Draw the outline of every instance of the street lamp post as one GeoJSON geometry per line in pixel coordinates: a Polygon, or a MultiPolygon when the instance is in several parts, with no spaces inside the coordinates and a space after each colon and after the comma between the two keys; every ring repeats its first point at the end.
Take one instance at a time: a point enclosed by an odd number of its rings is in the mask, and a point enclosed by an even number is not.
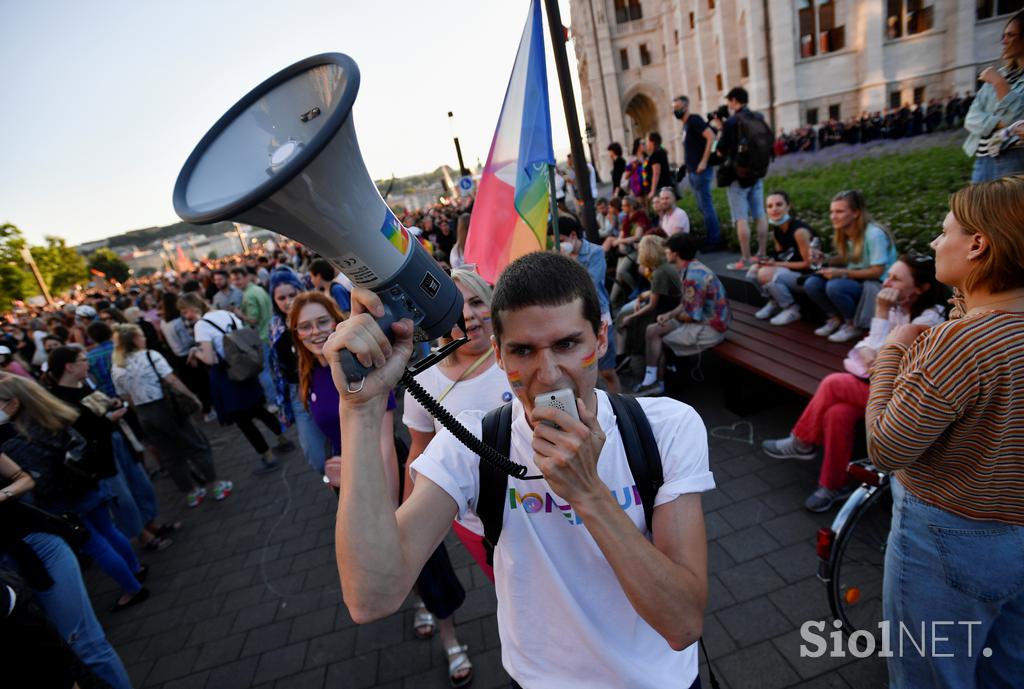
{"type": "Polygon", "coordinates": [[[457,155],[460,171],[460,176],[465,176],[469,175],[469,171],[465,166],[459,140],[455,133],[455,129],[453,115],[453,111],[448,111],[448,119],[457,155]]]}

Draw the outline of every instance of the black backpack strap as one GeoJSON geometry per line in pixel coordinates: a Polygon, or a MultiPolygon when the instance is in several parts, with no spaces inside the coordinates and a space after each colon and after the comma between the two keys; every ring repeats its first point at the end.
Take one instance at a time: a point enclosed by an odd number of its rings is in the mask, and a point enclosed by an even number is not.
{"type": "Polygon", "coordinates": [[[200,321],[204,322],[210,325],[223,334],[227,334],[225,330],[212,321],[208,320],[204,318],[201,318],[200,321]]]}
{"type": "MultiPolygon", "coordinates": [[[[476,507],[476,513],[484,526],[484,541],[488,564],[493,564],[493,553],[501,533],[503,522],[504,502],[508,476],[488,462],[480,458],[479,463],[479,490],[476,507]]],[[[482,441],[504,456],[509,456],[511,440],[512,410],[512,401],[487,412],[482,422],[482,441]]]]}
{"type": "Polygon", "coordinates": [[[608,394],[616,419],[628,462],[640,496],[648,531],[653,532],[652,525],[654,504],[657,493],[664,481],[660,452],[658,448],[649,422],[640,404],[635,398],[614,394],[608,394]]]}

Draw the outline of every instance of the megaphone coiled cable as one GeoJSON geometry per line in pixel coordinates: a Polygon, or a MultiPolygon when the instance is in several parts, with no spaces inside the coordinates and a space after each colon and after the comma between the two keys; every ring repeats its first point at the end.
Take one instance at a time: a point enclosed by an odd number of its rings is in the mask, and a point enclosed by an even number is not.
{"type": "Polygon", "coordinates": [[[417,401],[464,445],[501,471],[515,478],[522,480],[543,479],[542,475],[527,475],[528,468],[511,460],[480,440],[467,429],[446,409],[429,394],[414,378],[412,373],[406,369],[400,381],[417,401]]]}

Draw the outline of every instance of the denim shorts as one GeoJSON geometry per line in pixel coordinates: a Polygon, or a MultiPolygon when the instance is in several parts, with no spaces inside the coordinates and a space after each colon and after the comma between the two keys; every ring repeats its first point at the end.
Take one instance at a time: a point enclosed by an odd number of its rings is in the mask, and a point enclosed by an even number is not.
{"type": "Polygon", "coordinates": [[[763,178],[748,188],[742,188],[737,180],[733,182],[727,187],[727,194],[731,215],[734,222],[745,221],[749,222],[756,221],[764,217],[764,209],[763,178]]]}

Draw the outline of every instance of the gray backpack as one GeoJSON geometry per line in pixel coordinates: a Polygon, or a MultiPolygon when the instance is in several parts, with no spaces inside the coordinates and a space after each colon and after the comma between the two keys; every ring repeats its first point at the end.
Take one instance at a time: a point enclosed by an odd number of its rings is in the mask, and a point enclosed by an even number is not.
{"type": "Polygon", "coordinates": [[[262,342],[257,332],[251,328],[236,326],[233,318],[227,331],[217,325],[211,321],[204,318],[202,320],[213,327],[224,335],[222,344],[224,353],[222,360],[226,366],[228,378],[235,382],[242,382],[257,376],[264,369],[262,342]]]}

